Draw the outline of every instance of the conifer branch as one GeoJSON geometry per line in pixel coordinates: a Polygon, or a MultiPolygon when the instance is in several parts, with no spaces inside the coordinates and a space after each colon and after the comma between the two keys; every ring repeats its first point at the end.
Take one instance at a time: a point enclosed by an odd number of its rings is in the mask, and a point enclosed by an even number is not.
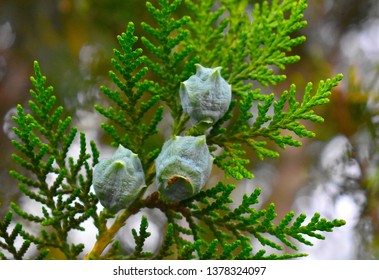
{"type": "Polygon", "coordinates": [[[230,193],[235,189],[235,185],[225,185],[220,182],[215,187],[202,191],[191,199],[183,201],[179,204],[169,205],[162,201],[154,194],[142,202],[145,207],[152,208],[158,208],[165,213],[168,220],[170,231],[168,235],[170,242],[166,243],[165,251],[169,251],[170,245],[176,247],[179,258],[194,258],[193,254],[195,251],[200,259],[221,259],[228,258],[232,255],[234,259],[284,259],[301,257],[306,255],[300,253],[277,255],[265,255],[265,249],[254,253],[249,236],[254,236],[262,245],[271,247],[280,251],[284,250],[284,245],[296,251],[299,251],[293,240],[309,246],[313,245],[305,236],[321,239],[325,237],[319,232],[329,232],[336,228],[344,225],[345,221],[336,219],[331,221],[321,218],[317,212],[306,225],[304,224],[306,215],[302,214],[295,218],[295,213],[289,212],[279,223],[273,222],[277,216],[274,204],[270,204],[267,209],[256,210],[254,206],[259,203],[260,189],[256,189],[249,195],[244,196],[240,205],[232,210],[229,205],[234,202],[230,199],[230,193]],[[184,236],[193,236],[194,242],[188,241],[184,236]],[[209,243],[205,242],[212,236],[216,238],[209,243]],[[187,222],[187,226],[183,226],[183,219],[187,222]]]}
{"type": "Polygon", "coordinates": [[[159,7],[154,7],[150,2],[146,2],[146,6],[157,26],[152,26],[144,22],[141,25],[151,37],[142,37],[141,40],[151,55],[147,58],[146,63],[149,68],[157,75],[158,81],[153,88],[153,92],[161,97],[160,98],[169,108],[174,119],[173,130],[177,132],[181,117],[182,110],[177,93],[181,82],[187,79],[194,68],[194,64],[198,61],[192,54],[193,46],[185,41],[191,35],[185,27],[191,20],[189,16],[185,16],[178,19],[174,18],[173,14],[178,9],[183,0],[175,0],[170,3],[168,0],[158,0],[159,7]]]}
{"type": "Polygon", "coordinates": [[[148,225],[148,221],[146,217],[147,216],[143,216],[141,220],[140,228],[139,231],[139,235],[135,229],[132,229],[132,234],[134,238],[136,246],[132,257],[135,258],[148,258],[153,255],[152,254],[151,252],[144,252],[143,249],[144,244],[146,239],[151,235],[151,233],[147,231],[148,225]]]}
{"type": "Polygon", "coordinates": [[[273,86],[287,79],[281,70],[300,59],[291,53],[294,47],[304,42],[305,37],[293,35],[307,23],[302,19],[307,0],[282,0],[264,1],[254,6],[251,14],[247,15],[248,1],[222,0],[215,6],[216,0],[190,0],[184,1],[192,16],[177,16],[183,0],[159,0],[156,6],[147,1],[146,6],[153,19],[153,24],[141,23],[148,36],[140,37],[145,49],[136,47],[139,38],[135,34],[134,23],[129,23],[125,32],[117,37],[121,50],[115,49],[112,63],[114,70],[108,74],[115,87],[102,86],[101,91],[109,98],[110,106],[95,105],[96,110],[108,120],[100,126],[110,137],[114,146],[121,146],[122,158],[100,161],[100,152],[93,141],[88,141],[85,134],[72,127],[72,119],[64,114],[64,108],[58,105],[51,86],[47,86],[38,64],[34,63],[35,77],[30,78],[34,87],[27,108],[18,105],[14,131],[18,139],[11,141],[17,151],[12,157],[22,170],[10,170],[10,175],[17,180],[21,193],[40,205],[40,213],[30,213],[14,202],[10,204],[11,209],[0,223],[0,247],[9,254],[0,253],[0,258],[23,259],[32,246],[37,248],[34,258],[39,259],[53,257],[50,251],[57,251],[68,259],[75,259],[85,250],[84,245],[69,242],[69,236],[73,230],[85,231],[83,223],[91,218],[99,233],[94,247],[85,255],[85,259],[288,259],[306,256],[298,252],[298,244],[313,245],[310,238],[325,239],[323,232],[330,232],[346,223],[342,219],[327,220],[316,213],[308,220],[306,215],[289,212],[278,222],[275,204],[270,204],[264,209],[257,209],[260,193],[260,188],[244,195],[240,203],[231,209],[231,195],[237,186],[222,182],[204,189],[204,183],[193,183],[198,177],[207,181],[213,163],[223,170],[227,178],[250,179],[254,176],[249,169],[249,152],[254,151],[260,159],[279,157],[276,147],[301,146],[300,137],[314,137],[314,133],[303,125],[303,121],[322,122],[323,118],[315,113],[314,107],[328,103],[332,88],[340,82],[342,74],[321,82],[315,87],[309,82],[300,101],[296,99],[298,92],[295,85],[278,95],[261,93],[261,87],[273,86]],[[233,96],[213,123],[196,123],[189,127],[189,120],[194,121],[190,112],[183,110],[178,91],[181,83],[190,77],[198,61],[209,67],[220,67],[230,98],[230,85],[233,96]],[[155,252],[144,252],[145,242],[151,234],[148,230],[149,220],[143,215],[138,229],[131,229],[135,244],[133,253],[126,255],[115,236],[132,215],[140,212],[145,207],[163,212],[167,220],[167,229],[161,247],[155,252]],[[159,124],[163,119],[164,108],[168,108],[173,121],[171,134],[178,139],[194,139],[206,149],[208,159],[199,165],[202,155],[191,156],[195,151],[187,146],[180,143],[160,161],[161,144],[151,145],[157,138],[159,124]],[[107,190],[118,192],[128,198],[116,205],[119,212],[115,215],[96,191],[105,185],[107,190]],[[168,172],[171,177],[156,176],[156,169],[178,154],[178,159],[168,172]],[[13,213],[23,220],[40,225],[39,233],[30,233],[21,222],[12,222],[13,213]],[[253,240],[280,252],[289,248],[295,253],[267,254],[265,249],[255,250],[253,240]],[[157,191],[145,192],[154,185],[154,178],[158,186],[163,181],[175,195],[166,195],[159,186],[157,191]],[[180,159],[190,163],[186,174],[176,174],[180,159]],[[75,159],[67,154],[78,139],[79,153],[75,159]],[[139,191],[133,196],[127,193],[131,186],[139,191]],[[97,207],[99,201],[106,208],[99,213],[97,207]],[[24,240],[20,246],[15,246],[16,237],[24,240]],[[123,158],[129,156],[134,159],[131,164],[123,158]],[[91,190],[92,184],[99,199],[91,190]],[[127,173],[119,173],[125,167],[127,173]]]}
{"type": "Polygon", "coordinates": [[[134,24],[129,22],[126,32],[117,37],[122,51],[114,49],[114,54],[117,59],[112,59],[112,64],[118,74],[110,70],[109,74],[112,80],[120,90],[112,90],[104,86],[100,87],[103,92],[114,104],[106,108],[100,105],[94,105],[97,111],[111,121],[111,123],[103,123],[102,127],[112,138],[114,146],[122,145],[140,156],[146,170],[150,170],[157,153],[147,148],[146,142],[149,138],[157,133],[157,127],[163,116],[163,106],[156,106],[161,97],[154,93],[149,100],[145,101],[147,92],[152,92],[153,82],[143,78],[149,69],[145,66],[147,60],[146,56],[142,55],[142,49],[138,48],[134,49],[134,45],[137,41],[138,37],[134,35],[134,24]],[[146,116],[151,115],[151,110],[155,108],[155,112],[150,123],[147,124],[142,121],[146,116]]]}
{"type": "Polygon", "coordinates": [[[296,89],[295,85],[291,85],[290,90],[282,93],[276,102],[273,94],[267,95],[260,94],[258,90],[251,91],[240,99],[239,103],[237,120],[228,124],[224,129],[220,129],[218,125],[210,131],[208,143],[222,148],[223,152],[219,155],[215,156],[215,164],[224,170],[226,175],[230,175],[239,180],[243,178],[252,178],[253,175],[244,167],[249,163],[248,159],[242,158],[246,153],[245,146],[256,152],[259,158],[263,159],[267,157],[274,158],[278,157],[279,153],[275,150],[267,147],[269,142],[273,142],[284,150],[288,146],[292,146],[297,147],[301,146],[301,142],[294,138],[293,134],[300,138],[312,138],[316,135],[305,127],[301,121],[323,122],[323,118],[317,115],[313,108],[328,103],[332,88],[336,86],[342,80],[342,75],[338,75],[333,78],[322,81],[318,84],[317,88],[313,94],[313,84],[309,82],[305,89],[304,97],[301,102],[296,101],[296,89]],[[252,113],[252,109],[258,100],[256,116],[252,113]],[[268,114],[269,108],[273,108],[273,115],[268,114]],[[286,134],[282,135],[285,130],[286,134]]]}
{"type": "MultiPolygon", "coordinates": [[[[22,229],[22,224],[18,223],[13,228],[9,234],[8,229],[12,221],[12,217],[13,215],[11,211],[8,211],[4,218],[4,220],[0,222],[0,248],[7,251],[12,255],[15,260],[21,260],[31,244],[30,240],[24,240],[20,248],[15,248],[15,239],[19,236],[22,229]]],[[[7,259],[6,255],[0,251],[0,259],[7,259]]]]}
{"type": "MultiPolygon", "coordinates": [[[[72,229],[84,230],[81,224],[91,217],[96,216],[97,197],[89,192],[89,188],[92,183],[92,171],[89,162],[90,156],[87,152],[86,147],[87,140],[84,134],[80,133],[80,151],[78,160],[71,158],[67,154],[77,134],[77,128],[70,128],[71,122],[71,117],[63,118],[63,107],[56,105],[56,98],[53,94],[53,87],[45,86],[46,78],[41,73],[38,63],[34,63],[35,75],[31,80],[35,89],[30,91],[32,98],[29,102],[31,113],[27,114],[22,106],[18,105],[18,114],[14,119],[17,125],[14,130],[19,139],[11,141],[20,154],[13,154],[13,159],[28,171],[25,175],[18,171],[11,170],[10,175],[20,182],[19,187],[24,194],[41,205],[43,216],[39,216],[23,211],[21,207],[15,203],[11,204],[12,210],[25,220],[41,224],[46,227],[52,227],[54,234],[54,239],[43,240],[25,231],[20,232],[26,241],[35,243],[40,251],[39,257],[45,257],[47,254],[44,248],[51,247],[58,248],[68,258],[74,258],[84,249],[82,244],[68,246],[68,234],[72,229]],[[51,175],[56,176],[52,183],[48,180],[51,175]]],[[[26,251],[28,246],[24,245],[21,250],[26,251]]],[[[92,150],[96,151],[92,142],[92,150]]]]}

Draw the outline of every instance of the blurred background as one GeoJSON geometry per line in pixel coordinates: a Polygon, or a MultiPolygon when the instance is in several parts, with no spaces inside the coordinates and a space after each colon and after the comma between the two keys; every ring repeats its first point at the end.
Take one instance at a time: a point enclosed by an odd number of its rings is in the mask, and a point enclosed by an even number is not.
{"type": "MultiPolygon", "coordinates": [[[[303,139],[303,147],[283,150],[279,159],[254,162],[251,167],[255,176],[254,182],[240,182],[239,191],[251,193],[251,185],[262,188],[262,203],[275,202],[279,216],[291,210],[311,216],[316,212],[329,219],[346,219],[347,225],[327,235],[326,241],[313,240],[314,247],[300,247],[301,252],[310,253],[309,259],[379,259],[379,78],[379,0],[309,0],[305,16],[309,26],[300,31],[307,37],[307,42],[292,51],[302,57],[301,61],[286,68],[287,81],[270,90],[278,94],[295,82],[299,91],[309,82],[317,83],[338,73],[344,73],[344,81],[333,91],[330,104],[316,109],[325,120],[323,124],[306,124],[308,128],[317,133],[316,139],[303,139]]],[[[15,151],[9,141],[14,138],[12,117],[18,103],[26,106],[31,86],[29,78],[33,73],[33,61],[38,59],[43,74],[47,76],[49,85],[53,85],[60,104],[64,105],[68,114],[73,116],[75,125],[98,143],[101,150],[107,151],[106,143],[102,139],[102,132],[99,128],[100,116],[93,110],[93,105],[101,99],[99,86],[108,82],[108,72],[113,48],[117,47],[116,36],[124,31],[129,20],[136,23],[136,34],[144,35],[138,23],[150,21],[143,0],[0,0],[0,117],[1,121],[0,140],[1,159],[0,164],[0,217],[6,213],[10,201],[23,202],[15,182],[7,173],[16,166],[10,155],[15,151]]]]}

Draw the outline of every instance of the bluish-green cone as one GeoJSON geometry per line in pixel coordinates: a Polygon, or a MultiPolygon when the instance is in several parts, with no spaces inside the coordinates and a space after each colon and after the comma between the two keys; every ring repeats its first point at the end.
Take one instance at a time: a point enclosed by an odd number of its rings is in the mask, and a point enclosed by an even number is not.
{"type": "Polygon", "coordinates": [[[94,167],[93,174],[93,184],[95,192],[101,203],[107,210],[113,213],[125,208],[130,205],[145,186],[145,177],[140,159],[139,160],[138,155],[125,148],[121,144],[110,159],[103,159],[94,167]]]}
{"type": "Polygon", "coordinates": [[[206,68],[196,63],[196,74],[191,76],[189,79],[181,83],[179,91],[183,111],[189,115],[192,121],[196,124],[203,122],[211,125],[216,122],[222,117],[224,116],[228,109],[231,101],[231,85],[229,84],[222,78],[220,73],[221,67],[210,68],[206,68]]]}
{"type": "Polygon", "coordinates": [[[171,202],[177,202],[189,198],[198,193],[202,189],[209,177],[211,172],[213,160],[206,143],[205,135],[196,137],[190,136],[176,136],[163,144],[162,150],[156,160],[156,182],[158,190],[164,200],[171,202]]]}

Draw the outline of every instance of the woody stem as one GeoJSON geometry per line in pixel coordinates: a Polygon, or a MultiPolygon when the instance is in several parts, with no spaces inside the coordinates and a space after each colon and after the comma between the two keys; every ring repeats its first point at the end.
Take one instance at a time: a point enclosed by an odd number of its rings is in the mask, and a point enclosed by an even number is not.
{"type": "Polygon", "coordinates": [[[129,209],[125,209],[116,219],[115,221],[110,228],[109,228],[99,236],[93,248],[85,257],[86,260],[91,259],[98,259],[105,249],[113,240],[115,236],[121,227],[122,228],[125,224],[126,220],[133,214],[133,212],[128,210],[129,209]]]}

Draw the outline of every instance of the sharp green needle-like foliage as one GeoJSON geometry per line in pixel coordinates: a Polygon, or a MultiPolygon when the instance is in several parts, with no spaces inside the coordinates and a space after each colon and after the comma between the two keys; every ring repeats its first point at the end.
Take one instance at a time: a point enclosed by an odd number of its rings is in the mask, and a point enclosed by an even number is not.
{"type": "MultiPolygon", "coordinates": [[[[85,133],[77,131],[70,118],[57,103],[51,86],[47,86],[38,64],[34,64],[35,76],[31,78],[33,88],[28,108],[18,105],[14,131],[18,139],[12,142],[17,152],[12,156],[20,168],[9,172],[18,182],[21,193],[39,205],[35,213],[26,212],[20,204],[12,203],[7,214],[0,222],[0,258],[23,259],[31,250],[30,259],[59,258],[76,259],[84,256],[88,259],[283,259],[306,256],[297,250],[299,244],[312,245],[311,238],[324,239],[322,232],[328,232],[345,224],[343,220],[327,220],[316,213],[309,219],[303,214],[288,213],[278,221],[274,203],[262,209],[257,209],[260,193],[259,186],[252,186],[250,192],[244,195],[240,202],[231,200],[231,193],[238,187],[227,181],[230,176],[237,180],[254,178],[248,163],[252,157],[262,159],[279,157],[279,148],[302,146],[299,139],[315,137],[314,133],[306,128],[303,121],[322,122],[323,118],[315,113],[314,107],[326,104],[333,88],[342,78],[342,74],[299,90],[292,84],[287,91],[264,94],[262,89],[275,91],[275,86],[286,79],[283,71],[287,65],[297,62],[300,57],[292,53],[293,48],[305,41],[305,37],[294,34],[307,24],[302,15],[307,5],[305,0],[264,1],[253,6],[248,1],[224,0],[159,0],[157,4],[145,3],[154,23],[140,23],[148,35],[139,38],[135,33],[134,23],[130,22],[125,32],[118,36],[119,48],[114,50],[113,69],[108,74],[115,87],[102,86],[101,90],[109,105],[95,105],[95,109],[108,120],[100,125],[110,138],[112,147],[122,146],[135,160],[126,161],[115,156],[94,168],[99,162],[100,154],[94,142],[86,139],[85,133]],[[221,83],[229,92],[228,103],[212,122],[195,123],[182,107],[179,92],[182,83],[196,73],[196,67],[200,68],[197,79],[206,79],[201,75],[215,69],[214,84],[198,86],[190,81],[182,88],[182,92],[195,92],[190,109],[197,113],[210,95],[196,91],[209,88],[216,92],[221,83]],[[163,240],[156,252],[144,251],[145,242],[154,232],[148,232],[149,219],[143,215],[139,229],[133,229],[134,251],[127,253],[116,235],[132,215],[139,213],[144,207],[161,212],[167,221],[163,240]],[[74,230],[86,231],[82,223],[90,219],[98,230],[96,243],[92,249],[70,242],[74,230]],[[124,199],[111,197],[132,190],[137,181],[124,175],[139,169],[138,181],[145,182],[123,207],[124,199]],[[99,210],[99,200],[91,188],[93,176],[103,192],[109,189],[109,197],[102,192],[101,198],[111,205],[118,203],[116,208],[99,210]],[[225,174],[225,179],[214,186],[204,186],[212,165],[218,166],[225,174]],[[171,139],[164,139],[158,124],[171,120],[171,139]],[[186,145],[178,145],[160,154],[164,143],[181,138],[186,145]],[[192,142],[200,138],[205,152],[197,155],[192,142]],[[79,143],[79,155],[75,158],[69,155],[75,141],[79,143]],[[206,168],[201,168],[200,157],[208,154],[206,168]],[[16,237],[23,240],[22,246],[15,246],[16,237]],[[265,248],[277,249],[277,254],[267,253],[265,248]],[[156,186],[157,182],[164,185],[165,194],[156,186]],[[180,189],[186,196],[169,193],[180,189]],[[257,242],[262,245],[260,250],[252,246],[257,242]],[[197,182],[195,191],[191,189],[193,182],[197,182]],[[124,186],[123,192],[113,189],[124,186]],[[103,173],[102,166],[111,168],[103,173]],[[143,48],[136,47],[140,39],[143,48]],[[170,157],[175,158],[175,165],[171,163],[170,157]],[[163,119],[166,112],[171,117],[163,119]]],[[[209,101],[206,110],[215,110],[209,101]]]]}

